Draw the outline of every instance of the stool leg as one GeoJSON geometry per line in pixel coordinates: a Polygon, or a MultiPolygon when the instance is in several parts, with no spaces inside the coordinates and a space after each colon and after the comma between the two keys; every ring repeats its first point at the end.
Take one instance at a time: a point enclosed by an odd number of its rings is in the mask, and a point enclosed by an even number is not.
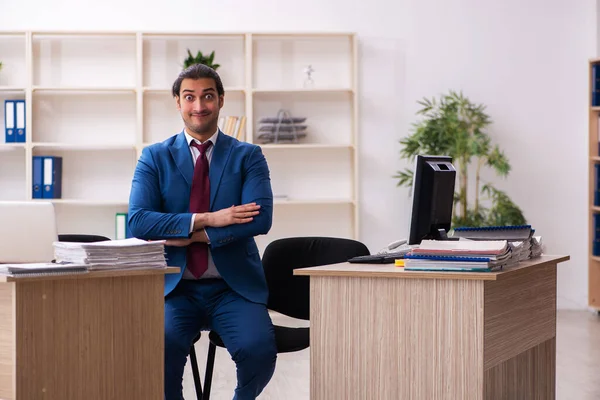
{"type": "Polygon", "coordinates": [[[214,363],[216,351],[216,345],[209,341],[209,346],[207,358],[207,361],[204,384],[205,386],[202,400],[210,400],[210,395],[211,386],[213,371],[214,363]]]}
{"type": "Polygon", "coordinates": [[[196,354],[194,345],[192,345],[190,351],[190,358],[196,392],[197,400],[202,400],[203,398],[202,386],[201,384],[198,367],[196,354]]]}

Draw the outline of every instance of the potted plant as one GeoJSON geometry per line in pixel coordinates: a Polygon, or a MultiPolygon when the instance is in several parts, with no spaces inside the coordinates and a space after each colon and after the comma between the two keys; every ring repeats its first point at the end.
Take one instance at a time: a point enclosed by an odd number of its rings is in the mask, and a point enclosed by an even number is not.
{"type": "Polygon", "coordinates": [[[215,53],[213,50],[210,55],[206,56],[200,51],[197,52],[196,56],[193,55],[189,49],[187,49],[188,57],[184,61],[184,69],[192,65],[197,64],[202,64],[206,65],[210,67],[216,71],[221,65],[214,63],[214,59],[215,53]]]}
{"type": "MultiPolygon", "coordinates": [[[[497,226],[526,224],[526,220],[521,209],[513,202],[506,193],[496,188],[489,182],[482,182],[481,172],[484,167],[492,168],[500,177],[507,177],[511,168],[506,156],[497,145],[493,145],[486,129],[491,123],[490,116],[485,113],[485,105],[475,104],[461,93],[449,90],[448,94],[442,94],[439,99],[423,99],[417,102],[423,107],[416,114],[423,116],[422,120],[413,124],[413,133],[399,141],[402,146],[400,153],[402,159],[412,159],[418,154],[451,156],[457,172],[458,187],[454,201],[453,226],[497,226]],[[474,199],[471,204],[468,199],[469,171],[472,163],[474,163],[474,199]]],[[[405,167],[393,177],[398,179],[397,186],[412,186],[413,171],[405,167]]]]}

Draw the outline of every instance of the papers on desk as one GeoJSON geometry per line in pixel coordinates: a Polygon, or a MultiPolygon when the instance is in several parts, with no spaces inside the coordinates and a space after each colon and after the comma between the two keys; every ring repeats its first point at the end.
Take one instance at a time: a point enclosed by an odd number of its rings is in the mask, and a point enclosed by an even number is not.
{"type": "Polygon", "coordinates": [[[82,264],[67,264],[45,263],[23,263],[21,264],[0,264],[0,274],[16,276],[47,275],[52,275],[70,273],[68,274],[77,273],[84,273],[88,271],[86,266],[82,264]]]}
{"type": "Polygon", "coordinates": [[[541,236],[533,236],[530,241],[531,245],[530,256],[530,258],[533,258],[541,256],[543,252],[543,247],[542,240],[541,236]]]}
{"type": "Polygon", "coordinates": [[[88,243],[70,242],[53,242],[55,256],[57,263],[70,263],[83,264],[90,270],[120,269],[131,268],[166,268],[166,261],[164,247],[165,241],[147,241],[135,238],[88,243]]]}
{"type": "Polygon", "coordinates": [[[543,252],[542,240],[541,236],[534,236],[535,230],[531,225],[512,225],[510,226],[494,226],[472,227],[458,227],[454,229],[453,237],[468,240],[506,240],[510,246],[515,258],[521,261],[532,258],[539,257],[543,252]]]}
{"type": "Polygon", "coordinates": [[[466,240],[449,241],[445,240],[423,240],[420,245],[405,256],[405,270],[457,271],[479,271],[486,272],[499,270],[516,264],[518,260],[513,257],[512,248],[506,240],[493,240],[489,241],[481,240],[476,241],[466,240]]]}

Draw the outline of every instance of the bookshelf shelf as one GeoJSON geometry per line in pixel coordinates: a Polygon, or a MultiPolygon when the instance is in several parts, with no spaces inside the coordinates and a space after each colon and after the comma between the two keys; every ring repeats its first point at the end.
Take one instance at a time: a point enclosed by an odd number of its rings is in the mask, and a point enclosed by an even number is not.
{"type": "Polygon", "coordinates": [[[126,144],[113,144],[104,142],[94,143],[42,143],[38,142],[36,143],[32,143],[32,148],[44,149],[61,150],[84,150],[107,151],[130,150],[135,150],[136,146],[133,144],[128,145],[126,144]]]}
{"type": "MultiPolygon", "coordinates": [[[[358,170],[357,138],[358,134],[357,45],[354,33],[326,32],[271,33],[265,32],[94,32],[27,31],[23,32],[0,32],[0,103],[9,100],[26,100],[26,143],[3,143],[4,131],[0,136],[0,199],[40,201],[32,198],[32,156],[62,156],[62,198],[52,200],[57,211],[59,233],[93,233],[115,238],[115,213],[127,212],[132,175],[143,148],[182,131],[183,123],[171,93],[171,87],[188,53],[214,53],[225,88],[225,103],[221,111],[220,128],[224,129],[228,120],[245,118],[245,127],[236,135],[241,140],[259,145],[268,161],[275,196],[274,225],[270,234],[257,238],[261,252],[270,241],[286,236],[323,235],[357,238],[359,229],[357,188],[358,170]],[[264,119],[274,117],[283,109],[295,117],[305,117],[306,135],[296,143],[266,141],[264,119]],[[310,85],[306,83],[308,65],[312,69],[310,85]]],[[[2,106],[0,120],[4,123],[4,110],[2,106]]]]}
{"type": "MultiPolygon", "coordinates": [[[[167,95],[171,96],[171,88],[169,87],[143,87],[143,92],[146,93],[169,94],[167,95]]],[[[247,90],[243,87],[230,87],[224,86],[224,90],[226,94],[237,92],[243,93],[247,90]]]]}
{"type": "Polygon", "coordinates": [[[353,89],[349,88],[292,88],[288,89],[282,88],[284,89],[252,89],[253,93],[257,94],[264,93],[271,94],[275,94],[279,93],[283,94],[306,93],[354,93],[353,89]]]}
{"type": "Polygon", "coordinates": [[[325,144],[312,143],[304,144],[290,144],[283,143],[279,144],[264,144],[260,145],[263,150],[272,151],[270,150],[277,151],[300,150],[308,150],[312,149],[317,150],[323,149],[340,150],[347,150],[355,148],[351,145],[325,144]]]}
{"type": "Polygon", "coordinates": [[[56,87],[34,86],[31,91],[38,92],[72,92],[76,93],[83,92],[85,93],[90,92],[136,92],[136,87],[116,87],[109,86],[101,87],[69,86],[56,87]]]}
{"type": "Polygon", "coordinates": [[[24,149],[26,145],[24,144],[26,143],[0,143],[0,151],[8,151],[20,149],[24,149]]]}
{"type": "Polygon", "coordinates": [[[121,206],[128,207],[128,200],[95,200],[73,199],[44,199],[38,200],[36,199],[32,201],[50,201],[55,204],[66,205],[94,206],[121,206]]]}
{"type": "Polygon", "coordinates": [[[0,86],[0,92],[25,92],[26,89],[25,88],[15,87],[4,86],[0,86]]]}
{"type": "Polygon", "coordinates": [[[356,203],[352,200],[348,199],[280,199],[276,198],[274,201],[274,204],[279,205],[353,205],[356,203]]]}

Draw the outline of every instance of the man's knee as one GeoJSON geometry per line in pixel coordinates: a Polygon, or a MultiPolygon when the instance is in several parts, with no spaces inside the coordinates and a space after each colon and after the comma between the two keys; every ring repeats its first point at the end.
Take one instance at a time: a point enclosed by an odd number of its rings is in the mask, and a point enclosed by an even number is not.
{"type": "Polygon", "coordinates": [[[239,339],[232,350],[232,359],[237,363],[247,363],[268,368],[274,366],[277,358],[277,350],[274,336],[272,332],[269,332],[261,335],[249,336],[239,339]]]}

